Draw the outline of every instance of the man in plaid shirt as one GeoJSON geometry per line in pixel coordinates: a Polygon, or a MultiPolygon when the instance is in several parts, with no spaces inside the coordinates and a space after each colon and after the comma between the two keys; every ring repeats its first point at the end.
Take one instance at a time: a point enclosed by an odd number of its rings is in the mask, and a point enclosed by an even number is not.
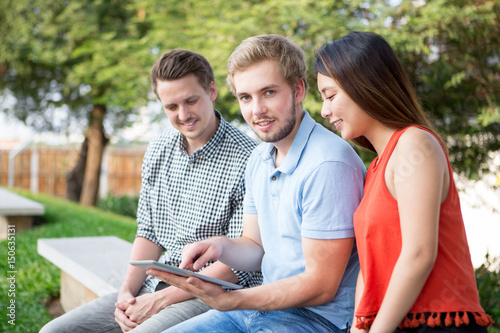
{"type": "MultiPolygon", "coordinates": [[[[241,236],[242,228],[244,185],[244,172],[247,161],[256,143],[222,118],[220,113],[213,106],[217,93],[211,66],[203,56],[190,51],[177,49],[165,53],[154,64],[151,74],[152,89],[160,100],[168,118],[176,131],[172,131],[152,141],[149,145],[143,160],[142,181],[137,218],[138,229],[129,260],[156,260],[176,266],[180,265],[182,248],[187,244],[219,235],[235,238],[241,236]]],[[[159,332],[187,319],[207,311],[211,308],[181,289],[167,285],[154,277],[147,276],[144,269],[129,265],[125,279],[119,292],[105,296],[72,311],[46,325],[41,332],[128,332],[159,332]]],[[[261,284],[260,272],[244,272],[231,269],[219,261],[205,266],[201,274],[240,284],[246,287],[261,284]]]]}

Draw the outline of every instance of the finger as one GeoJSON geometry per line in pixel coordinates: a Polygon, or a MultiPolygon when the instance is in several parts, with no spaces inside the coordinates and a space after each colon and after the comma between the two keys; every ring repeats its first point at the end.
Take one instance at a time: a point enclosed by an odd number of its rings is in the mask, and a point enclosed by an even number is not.
{"type": "Polygon", "coordinates": [[[187,277],[178,276],[178,275],[155,269],[149,269],[146,274],[154,276],[160,279],[168,284],[178,287],[182,285],[186,285],[185,281],[187,277]]]}
{"type": "Polygon", "coordinates": [[[213,254],[207,251],[196,259],[193,264],[193,271],[197,271],[204,267],[207,262],[213,259],[213,254]]]}
{"type": "Polygon", "coordinates": [[[194,263],[204,251],[199,245],[200,244],[194,245],[196,244],[189,244],[184,247],[184,248],[181,255],[182,257],[181,264],[180,262],[179,268],[183,269],[192,270],[193,270],[193,265],[194,263]]]}
{"type": "Polygon", "coordinates": [[[127,302],[120,301],[115,303],[115,307],[123,311],[125,311],[128,307],[129,303],[127,302]]]}
{"type": "Polygon", "coordinates": [[[115,306],[116,307],[122,310],[126,310],[129,305],[135,303],[135,297],[130,294],[125,294],[125,295],[116,301],[115,306]]]}
{"type": "Polygon", "coordinates": [[[209,296],[211,297],[224,292],[223,288],[216,284],[201,279],[193,276],[186,279],[186,283],[191,287],[189,290],[193,295],[201,297],[204,296],[209,296]]]}
{"type": "Polygon", "coordinates": [[[119,325],[124,332],[130,331],[130,330],[135,328],[139,325],[138,324],[132,321],[126,316],[124,312],[119,310],[115,310],[115,320],[119,325]]]}
{"type": "Polygon", "coordinates": [[[186,279],[186,283],[198,289],[203,289],[203,286],[204,282],[200,279],[192,276],[186,279]]]}
{"type": "Polygon", "coordinates": [[[179,268],[187,270],[191,270],[191,271],[195,270],[193,268],[193,264],[192,262],[182,261],[181,262],[179,265],[179,268]]]}
{"type": "Polygon", "coordinates": [[[182,259],[181,264],[178,266],[183,269],[187,269],[195,271],[199,270],[209,261],[218,259],[217,249],[216,249],[215,245],[208,241],[206,242],[202,242],[190,244],[186,246],[183,250],[182,255],[182,259]]]}

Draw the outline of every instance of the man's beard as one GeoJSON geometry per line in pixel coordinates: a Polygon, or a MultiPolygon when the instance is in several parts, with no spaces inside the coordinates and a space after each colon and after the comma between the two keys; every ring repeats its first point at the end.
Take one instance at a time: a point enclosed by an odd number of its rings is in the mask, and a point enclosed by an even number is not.
{"type": "Polygon", "coordinates": [[[256,134],[262,141],[272,143],[277,142],[283,139],[289,135],[293,130],[296,124],[297,118],[295,108],[295,99],[293,96],[292,105],[289,113],[289,117],[284,118],[285,122],[282,128],[276,133],[266,133],[254,130],[256,134]]]}

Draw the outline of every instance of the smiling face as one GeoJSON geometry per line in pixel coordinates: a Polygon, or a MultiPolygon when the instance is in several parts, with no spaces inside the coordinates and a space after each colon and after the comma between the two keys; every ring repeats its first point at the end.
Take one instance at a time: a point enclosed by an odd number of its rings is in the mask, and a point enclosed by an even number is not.
{"type": "Polygon", "coordinates": [[[304,89],[301,81],[297,83],[294,89],[286,82],[279,71],[277,64],[271,60],[265,60],[252,65],[245,69],[234,74],[234,81],[235,93],[238,100],[243,117],[261,140],[274,143],[277,146],[282,145],[287,146],[291,144],[300,124],[300,117],[302,113],[300,104],[304,97],[304,89]]]}
{"type": "Polygon", "coordinates": [[[318,73],[317,79],[318,89],[320,92],[323,103],[321,113],[324,118],[328,118],[335,128],[340,131],[343,138],[347,140],[367,135],[374,121],[371,117],[352,100],[349,95],[342,90],[335,80],[330,77],[318,73]]]}
{"type": "Polygon", "coordinates": [[[165,81],[158,80],[157,87],[158,96],[161,102],[167,116],[173,126],[185,137],[185,141],[189,155],[200,148],[211,139],[218,127],[218,119],[215,114],[213,107],[213,103],[217,96],[217,90],[213,82],[210,83],[209,91],[205,90],[200,84],[196,76],[191,73],[178,79],[165,81]]]}

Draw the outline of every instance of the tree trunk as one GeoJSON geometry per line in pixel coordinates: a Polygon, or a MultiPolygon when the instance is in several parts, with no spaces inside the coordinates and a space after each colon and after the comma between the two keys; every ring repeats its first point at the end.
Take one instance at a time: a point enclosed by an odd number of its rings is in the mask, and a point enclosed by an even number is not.
{"type": "Polygon", "coordinates": [[[2,65],[0,67],[0,77],[4,76],[6,74],[8,67],[8,63],[5,59],[2,63],[2,65]]]}
{"type": "Polygon", "coordinates": [[[67,174],[66,179],[67,185],[66,194],[66,198],[73,201],[78,202],[80,201],[81,194],[84,177],[86,161],[87,161],[88,145],[88,140],[89,139],[85,138],[80,151],[78,160],[75,167],[67,174]]]}
{"type": "Polygon", "coordinates": [[[99,186],[99,181],[104,149],[108,141],[104,132],[103,122],[106,111],[105,105],[94,105],[92,112],[91,121],[85,137],[88,141],[88,151],[86,160],[85,169],[80,200],[80,204],[90,206],[95,206],[97,202],[99,186]]]}

